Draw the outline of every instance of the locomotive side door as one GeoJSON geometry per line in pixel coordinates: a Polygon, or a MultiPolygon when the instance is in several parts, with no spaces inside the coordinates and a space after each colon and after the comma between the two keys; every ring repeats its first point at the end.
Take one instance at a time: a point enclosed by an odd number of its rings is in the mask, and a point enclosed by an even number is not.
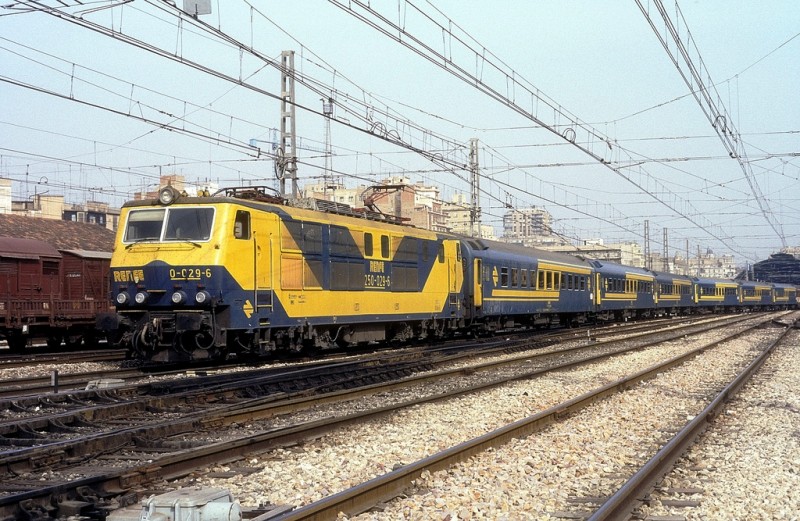
{"type": "Polygon", "coordinates": [[[443,245],[448,272],[448,299],[451,312],[461,308],[461,294],[464,282],[463,257],[462,259],[461,244],[457,241],[444,240],[443,245]]]}

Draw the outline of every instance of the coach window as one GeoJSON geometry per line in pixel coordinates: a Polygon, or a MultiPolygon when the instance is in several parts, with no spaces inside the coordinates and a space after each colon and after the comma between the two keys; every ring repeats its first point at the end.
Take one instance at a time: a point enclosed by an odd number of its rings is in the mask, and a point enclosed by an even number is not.
{"type": "Polygon", "coordinates": [[[365,256],[369,257],[373,256],[373,237],[372,233],[365,233],[364,238],[365,256]]]}
{"type": "Polygon", "coordinates": [[[566,287],[566,282],[565,278],[561,272],[558,272],[555,274],[556,278],[556,289],[561,288],[562,290],[567,288],[566,287]]]}
{"type": "Polygon", "coordinates": [[[580,279],[580,290],[585,290],[586,288],[586,280],[584,276],[581,276],[580,279]]]}
{"type": "Polygon", "coordinates": [[[236,213],[234,225],[234,237],[237,239],[250,239],[250,213],[239,209],[236,213]]]}
{"type": "Polygon", "coordinates": [[[518,287],[519,285],[519,270],[516,268],[512,268],[511,271],[511,286],[514,287],[518,287]]]}
{"type": "Polygon", "coordinates": [[[545,272],[539,269],[538,274],[537,287],[535,288],[540,290],[545,289],[545,272]]]}
{"type": "Polygon", "coordinates": [[[461,262],[462,258],[461,253],[461,245],[460,243],[456,243],[456,258],[457,262],[461,262]]]}
{"type": "Polygon", "coordinates": [[[528,286],[528,270],[526,269],[521,269],[520,272],[520,284],[522,288],[527,288],[528,286]]]}
{"type": "Polygon", "coordinates": [[[445,256],[444,243],[440,243],[439,246],[438,258],[438,262],[443,263],[444,263],[445,259],[445,256]]]}
{"type": "Polygon", "coordinates": [[[506,267],[502,267],[500,271],[500,286],[503,287],[508,287],[508,283],[509,279],[508,274],[508,268],[506,267]]]}
{"type": "Polygon", "coordinates": [[[388,235],[381,235],[381,256],[387,259],[389,258],[390,248],[390,241],[388,235]]]}

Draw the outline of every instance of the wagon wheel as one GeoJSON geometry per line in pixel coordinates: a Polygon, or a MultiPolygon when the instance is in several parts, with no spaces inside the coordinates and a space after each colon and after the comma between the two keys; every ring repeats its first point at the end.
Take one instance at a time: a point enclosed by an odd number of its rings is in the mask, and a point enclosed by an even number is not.
{"type": "Polygon", "coordinates": [[[63,339],[63,335],[59,334],[54,334],[49,336],[46,341],[48,348],[52,349],[56,349],[60,347],[63,339]]]}
{"type": "Polygon", "coordinates": [[[65,343],[68,348],[78,348],[81,344],[83,338],[80,334],[74,335],[76,334],[69,334],[65,336],[65,343]]]}
{"type": "Polygon", "coordinates": [[[98,347],[99,341],[96,333],[92,332],[88,332],[83,336],[83,340],[85,347],[90,348],[94,348],[98,347]]]}
{"type": "Polygon", "coordinates": [[[6,338],[8,344],[9,350],[13,353],[22,353],[27,346],[28,341],[28,337],[21,333],[9,333],[6,338]]]}

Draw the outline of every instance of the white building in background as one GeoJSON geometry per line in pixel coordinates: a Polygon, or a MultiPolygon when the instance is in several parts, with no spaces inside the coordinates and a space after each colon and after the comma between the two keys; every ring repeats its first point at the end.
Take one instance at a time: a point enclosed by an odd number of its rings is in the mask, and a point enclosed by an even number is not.
{"type": "MultiPolygon", "coordinates": [[[[462,193],[458,193],[453,195],[452,201],[443,203],[443,211],[445,215],[447,226],[452,232],[468,236],[471,235],[470,214],[470,206],[471,202],[468,196],[462,193]]],[[[483,239],[492,240],[497,240],[494,231],[494,227],[490,225],[481,224],[479,230],[479,237],[483,239]]]]}
{"type": "Polygon", "coordinates": [[[568,242],[552,231],[552,217],[550,213],[542,208],[533,207],[531,208],[514,209],[507,212],[503,217],[503,235],[501,239],[505,242],[513,243],[531,247],[549,247],[556,248],[567,246],[568,242]]]}
{"type": "Polygon", "coordinates": [[[621,263],[629,266],[643,268],[645,265],[645,259],[642,246],[635,242],[624,242],[622,243],[611,244],[608,246],[619,250],[621,263]]]}
{"type": "Polygon", "coordinates": [[[550,214],[546,210],[539,208],[534,207],[530,208],[513,209],[506,213],[503,218],[503,237],[509,242],[522,242],[533,237],[540,236],[548,236],[552,234],[551,228],[552,218],[550,214]]]}
{"type": "Polygon", "coordinates": [[[362,195],[367,189],[366,185],[360,185],[355,188],[348,188],[343,184],[327,182],[304,185],[301,190],[301,196],[305,198],[312,198],[326,200],[348,205],[353,208],[364,208],[362,195]]]}
{"type": "Polygon", "coordinates": [[[0,213],[11,213],[12,209],[11,198],[11,189],[12,183],[10,179],[0,178],[0,213]]]}

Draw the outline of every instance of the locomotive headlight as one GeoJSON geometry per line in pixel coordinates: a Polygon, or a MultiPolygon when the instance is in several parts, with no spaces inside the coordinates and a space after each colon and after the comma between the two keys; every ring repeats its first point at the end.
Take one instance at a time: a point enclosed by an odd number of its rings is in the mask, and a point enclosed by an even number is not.
{"type": "Polygon", "coordinates": [[[115,300],[116,300],[117,304],[122,305],[126,304],[130,301],[130,297],[128,293],[123,291],[123,292],[118,293],[115,300]]]}
{"type": "Polygon", "coordinates": [[[187,296],[185,292],[181,291],[177,291],[172,294],[171,299],[173,303],[177,305],[185,303],[187,299],[187,296]]]}
{"type": "Polygon", "coordinates": [[[168,185],[160,190],[158,194],[158,199],[161,204],[166,206],[171,204],[179,197],[179,192],[173,187],[168,185]]]}
{"type": "Polygon", "coordinates": [[[134,299],[136,303],[137,304],[141,305],[145,303],[148,299],[148,294],[145,292],[139,292],[135,295],[134,299]]]}
{"type": "Polygon", "coordinates": [[[195,296],[195,300],[198,304],[202,305],[207,303],[210,302],[211,297],[209,293],[207,291],[203,290],[202,291],[198,291],[198,292],[195,296]]]}

